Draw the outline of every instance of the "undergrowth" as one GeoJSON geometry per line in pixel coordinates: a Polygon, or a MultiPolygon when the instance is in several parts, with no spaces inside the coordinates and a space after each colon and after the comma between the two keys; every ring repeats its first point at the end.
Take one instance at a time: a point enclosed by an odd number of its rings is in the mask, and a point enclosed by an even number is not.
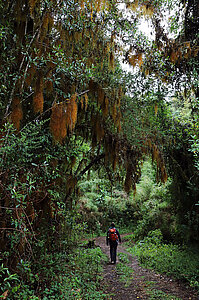
{"type": "Polygon", "coordinates": [[[199,253],[192,248],[184,247],[172,244],[167,244],[163,242],[163,238],[160,230],[154,230],[147,235],[142,241],[138,241],[132,248],[132,242],[128,243],[131,247],[127,250],[132,254],[138,256],[140,262],[146,267],[152,268],[160,273],[164,273],[174,278],[184,280],[188,282],[193,288],[199,289],[199,253]]]}
{"type": "Polygon", "coordinates": [[[122,253],[118,253],[119,259],[120,262],[116,265],[117,273],[119,276],[119,280],[124,283],[125,283],[125,287],[128,287],[130,285],[133,278],[133,270],[129,265],[128,267],[129,260],[127,256],[127,254],[122,253]]]}
{"type": "MultiPolygon", "coordinates": [[[[1,293],[2,299],[6,294],[6,299],[9,300],[19,299],[21,300],[32,299],[36,300],[40,299],[44,300],[53,299],[60,300],[67,299],[94,299],[108,299],[106,295],[100,290],[100,283],[102,268],[102,261],[107,260],[100,248],[88,249],[83,246],[76,248],[73,252],[66,256],[64,253],[55,253],[52,255],[45,255],[37,266],[37,273],[33,272],[34,267],[27,263],[23,263],[23,268],[27,275],[26,281],[22,281],[15,273],[11,278],[9,273],[4,279],[4,286],[1,286],[1,293]],[[41,264],[41,262],[45,257],[45,264],[41,264]],[[12,283],[9,286],[8,282],[12,283]]],[[[7,272],[6,268],[1,268],[0,275],[7,272]]]]}
{"type": "Polygon", "coordinates": [[[152,290],[147,291],[147,295],[149,296],[149,300],[166,300],[164,299],[171,300],[183,300],[180,298],[176,297],[172,295],[167,294],[164,292],[160,290],[154,289],[152,290]]]}

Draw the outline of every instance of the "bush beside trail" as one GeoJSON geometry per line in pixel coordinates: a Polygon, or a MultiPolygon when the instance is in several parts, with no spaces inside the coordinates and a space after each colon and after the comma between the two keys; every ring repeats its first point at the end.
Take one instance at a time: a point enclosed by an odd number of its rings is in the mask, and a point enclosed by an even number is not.
{"type": "Polygon", "coordinates": [[[151,231],[143,240],[138,241],[132,246],[133,237],[127,242],[129,246],[128,251],[132,254],[138,257],[141,264],[146,267],[152,268],[160,273],[165,274],[174,278],[182,280],[189,283],[190,286],[195,288],[195,289],[199,290],[199,256],[197,248],[172,244],[171,243],[167,244],[163,241],[163,237],[160,230],[151,231]]]}

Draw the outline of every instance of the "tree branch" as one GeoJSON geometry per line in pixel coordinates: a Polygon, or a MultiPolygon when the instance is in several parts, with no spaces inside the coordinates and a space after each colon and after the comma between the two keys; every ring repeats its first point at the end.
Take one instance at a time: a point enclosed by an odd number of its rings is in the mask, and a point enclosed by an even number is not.
{"type": "Polygon", "coordinates": [[[82,170],[79,174],[77,178],[78,181],[82,175],[83,177],[83,173],[84,175],[94,164],[98,163],[101,159],[105,157],[105,154],[104,153],[96,157],[82,170]]]}

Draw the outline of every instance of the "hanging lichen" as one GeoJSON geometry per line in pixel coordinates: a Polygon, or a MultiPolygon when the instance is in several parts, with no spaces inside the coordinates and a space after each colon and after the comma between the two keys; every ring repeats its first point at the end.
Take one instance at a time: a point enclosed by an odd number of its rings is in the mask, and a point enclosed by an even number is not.
{"type": "Polygon", "coordinates": [[[140,68],[143,64],[143,54],[140,52],[137,53],[133,55],[129,55],[128,58],[130,64],[134,67],[137,65],[139,65],[140,68]]]}
{"type": "Polygon", "coordinates": [[[30,64],[32,65],[28,68],[27,73],[25,78],[25,82],[28,87],[31,85],[32,81],[36,71],[36,68],[34,64],[30,64]]]}
{"type": "Polygon", "coordinates": [[[52,112],[50,120],[50,129],[53,136],[55,140],[56,141],[60,142],[65,138],[67,134],[66,123],[66,104],[62,102],[60,103],[55,103],[52,108],[52,112]]]}
{"type": "Polygon", "coordinates": [[[117,108],[116,103],[114,103],[112,109],[112,117],[115,123],[116,120],[117,114],[117,108]]]}
{"type": "Polygon", "coordinates": [[[30,14],[33,18],[33,13],[36,5],[40,0],[28,0],[30,12],[30,14]]]}
{"type": "Polygon", "coordinates": [[[81,107],[82,111],[84,107],[84,98],[82,94],[80,100],[81,107]]]}
{"type": "Polygon", "coordinates": [[[103,89],[98,85],[97,89],[98,97],[98,102],[101,106],[103,104],[105,95],[103,89]]]}
{"type": "Polygon", "coordinates": [[[17,97],[16,97],[13,99],[12,106],[11,119],[13,124],[18,131],[19,131],[20,127],[20,124],[23,117],[23,113],[22,108],[20,101],[21,100],[17,97]]]}
{"type": "Polygon", "coordinates": [[[141,52],[137,54],[137,58],[139,67],[141,67],[143,64],[143,54],[141,52]]]}
{"type": "Polygon", "coordinates": [[[131,9],[132,11],[136,12],[136,11],[138,7],[138,0],[136,0],[132,2],[127,2],[126,7],[131,9]]]}
{"type": "Polygon", "coordinates": [[[99,13],[101,6],[101,0],[98,0],[94,2],[95,4],[95,8],[97,12],[98,13],[99,13]]]}
{"type": "Polygon", "coordinates": [[[135,67],[137,62],[136,61],[136,55],[133,55],[129,56],[128,60],[129,58],[129,63],[134,67],[135,67]]]}
{"type": "Polygon", "coordinates": [[[99,114],[98,113],[94,119],[94,126],[95,126],[94,128],[96,137],[98,142],[102,140],[104,136],[104,130],[102,120],[99,114]]]}
{"type": "Polygon", "coordinates": [[[46,12],[43,18],[43,23],[41,28],[40,37],[40,41],[42,42],[46,36],[49,30],[49,24],[51,20],[53,23],[52,19],[53,20],[49,12],[46,12]]]}
{"type": "Polygon", "coordinates": [[[111,51],[109,59],[110,70],[114,71],[114,55],[112,51],[111,51]]]}
{"type": "Polygon", "coordinates": [[[155,104],[155,116],[157,116],[158,108],[158,106],[156,102],[155,104]]]}
{"type": "Polygon", "coordinates": [[[48,95],[52,93],[53,89],[53,83],[52,74],[52,70],[50,70],[47,75],[47,76],[45,84],[46,91],[48,95]]]}
{"type": "Polygon", "coordinates": [[[33,97],[33,104],[34,112],[37,113],[42,113],[43,111],[44,100],[43,93],[43,77],[38,77],[37,81],[36,82],[35,91],[33,97]]]}
{"type": "Polygon", "coordinates": [[[141,9],[140,7],[140,11],[141,15],[144,15],[146,17],[152,17],[154,13],[154,11],[153,7],[149,4],[148,3],[146,4],[142,4],[141,9]]]}
{"type": "Polygon", "coordinates": [[[117,104],[118,108],[120,107],[121,97],[122,99],[123,93],[122,87],[123,86],[119,85],[118,94],[117,100],[117,104]]]}
{"type": "Polygon", "coordinates": [[[77,96],[76,92],[75,94],[73,94],[67,104],[66,113],[66,125],[69,129],[71,132],[74,128],[77,120],[77,112],[78,108],[76,100],[77,96]]]}
{"type": "Polygon", "coordinates": [[[105,96],[102,107],[102,112],[104,117],[106,117],[108,115],[109,109],[109,100],[107,96],[105,96]]]}

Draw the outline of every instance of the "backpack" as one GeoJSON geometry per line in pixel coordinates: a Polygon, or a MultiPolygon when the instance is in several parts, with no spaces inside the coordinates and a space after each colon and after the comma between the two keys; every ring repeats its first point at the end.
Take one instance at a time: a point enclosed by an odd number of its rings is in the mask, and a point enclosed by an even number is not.
{"type": "Polygon", "coordinates": [[[118,240],[118,236],[116,232],[116,229],[114,228],[110,228],[108,234],[109,232],[109,240],[113,241],[117,241],[118,240]]]}

